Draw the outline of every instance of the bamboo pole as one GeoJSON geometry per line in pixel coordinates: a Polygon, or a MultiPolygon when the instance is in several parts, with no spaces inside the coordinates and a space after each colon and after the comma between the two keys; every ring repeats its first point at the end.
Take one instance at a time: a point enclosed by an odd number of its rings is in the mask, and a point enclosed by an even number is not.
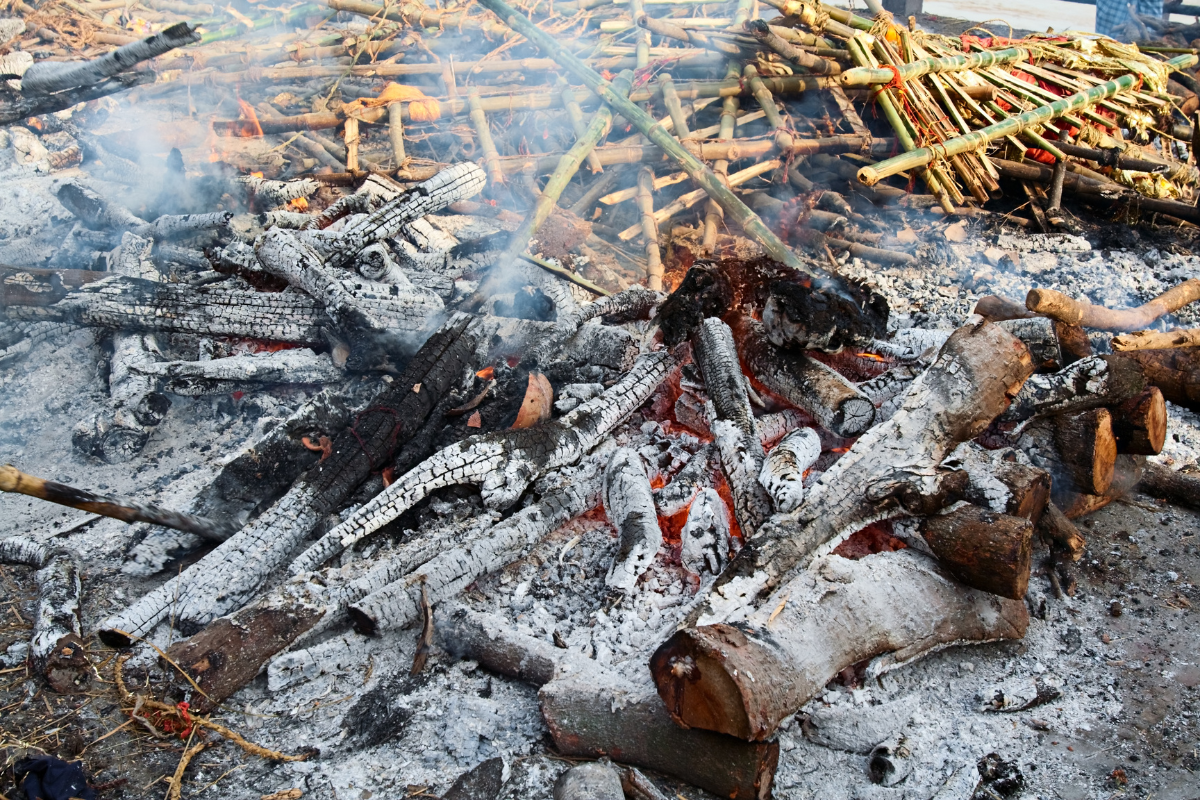
{"type": "MultiPolygon", "coordinates": [[[[584,138],[587,130],[587,126],[583,118],[583,113],[575,97],[573,89],[565,79],[560,76],[559,83],[561,87],[562,101],[572,125],[577,142],[584,138]]],[[[589,151],[586,159],[590,169],[594,173],[603,173],[603,166],[594,152],[589,151]]]]}
{"type": "Polygon", "coordinates": [[[386,19],[414,27],[423,28],[471,29],[480,30],[489,36],[494,36],[506,39],[512,37],[512,31],[504,26],[483,17],[470,17],[468,11],[462,10],[445,11],[431,9],[419,2],[402,2],[396,5],[378,5],[360,0],[326,0],[327,5],[334,10],[347,12],[375,19],[386,19]]]}
{"type": "Polygon", "coordinates": [[[672,121],[675,134],[681,140],[690,138],[691,134],[689,130],[687,119],[684,113],[681,102],[676,91],[672,77],[669,73],[662,73],[659,77],[659,81],[663,102],[672,121]]]}
{"type": "MultiPolygon", "coordinates": [[[[706,208],[702,241],[702,249],[707,253],[712,253],[715,247],[718,228],[723,220],[723,210],[715,200],[710,198],[706,208]]],[[[718,135],[718,141],[729,141],[733,136],[740,103],[737,97],[730,96],[724,99],[718,135]]],[[[723,184],[728,185],[728,158],[723,158],[715,161],[713,169],[716,176],[723,184]]],[[[727,77],[734,77],[738,75],[737,67],[732,62],[727,69],[727,77]]]]}
{"type": "Polygon", "coordinates": [[[490,185],[497,186],[504,182],[503,172],[500,167],[499,157],[479,95],[477,88],[472,87],[468,93],[469,117],[475,129],[484,158],[490,185]]]}
{"type": "MultiPolygon", "coordinates": [[[[1130,89],[1138,82],[1138,76],[1129,74],[1079,93],[1062,98],[1054,103],[1012,116],[1000,122],[968,134],[945,141],[932,147],[923,147],[859,170],[858,180],[865,185],[872,186],[887,177],[911,169],[918,169],[929,164],[936,158],[944,158],[976,149],[1004,136],[1018,134],[1031,125],[1046,122],[1070,112],[1093,105],[1100,100],[1130,89]]],[[[1187,55],[1172,59],[1171,63],[1183,59],[1189,59],[1195,64],[1196,56],[1187,55]]]]}
{"type": "Polygon", "coordinates": [[[775,132],[776,145],[783,151],[791,150],[792,136],[787,124],[783,119],[777,108],[774,98],[761,79],[754,64],[747,64],[744,68],[743,74],[751,91],[764,113],[768,123],[775,132]]]}
{"type": "Polygon", "coordinates": [[[402,168],[407,161],[407,157],[404,142],[403,109],[401,103],[393,103],[388,107],[389,137],[393,152],[393,157],[397,169],[402,168]]]}
{"type": "Polygon", "coordinates": [[[663,274],[658,229],[655,217],[653,202],[653,171],[648,167],[643,167],[639,172],[637,182],[637,204],[641,217],[639,225],[634,226],[633,230],[642,234],[645,240],[645,248],[647,256],[647,287],[653,291],[661,291],[663,274]]]}
{"type": "MultiPolygon", "coordinates": [[[[674,201],[653,214],[653,220],[656,225],[660,225],[678,213],[693,206],[706,196],[703,189],[697,189],[682,195],[674,201]]],[[[728,186],[733,187],[739,186],[754,178],[770,172],[781,165],[780,160],[769,160],[757,163],[728,177],[728,186]]],[[[624,241],[628,241],[644,230],[644,221],[622,231],[617,237],[624,241]]]]}
{"type": "Polygon", "coordinates": [[[805,51],[785,40],[778,30],[762,19],[746,21],[744,26],[760,43],[784,58],[805,68],[814,74],[825,75],[834,75],[841,72],[841,66],[836,62],[805,51]]]}
{"type": "Polygon", "coordinates": [[[358,151],[359,145],[359,120],[354,117],[347,117],[344,126],[344,141],[346,148],[346,167],[347,171],[353,173],[359,171],[358,151]]]}
{"type": "Polygon", "coordinates": [[[1009,49],[951,57],[930,57],[896,66],[896,73],[889,69],[860,67],[845,71],[841,76],[841,84],[846,87],[868,86],[891,83],[898,75],[901,81],[913,80],[927,74],[935,73],[958,72],[1026,60],[1029,56],[1029,52],[1022,48],[1007,48],[1009,49]]]}

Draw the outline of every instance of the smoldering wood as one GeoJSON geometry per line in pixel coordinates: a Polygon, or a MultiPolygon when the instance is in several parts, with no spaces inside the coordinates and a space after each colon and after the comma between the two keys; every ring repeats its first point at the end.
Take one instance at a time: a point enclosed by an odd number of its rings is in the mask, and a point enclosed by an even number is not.
{"type": "Polygon", "coordinates": [[[479,484],[485,505],[496,509],[511,506],[534,480],[555,468],[575,463],[648,398],[676,363],[665,351],[641,356],[635,366],[601,396],[587,402],[562,417],[528,428],[472,436],[445,448],[404,475],[309,548],[294,564],[293,570],[311,569],[390,522],[436,489],[459,484],[479,484]]]}
{"type": "Polygon", "coordinates": [[[786,513],[794,512],[803,502],[804,489],[803,482],[805,474],[821,455],[821,444],[818,434],[810,428],[804,428],[788,434],[775,446],[767,456],[759,481],[773,500],[776,511],[786,513]]]}
{"type": "Polygon", "coordinates": [[[321,184],[312,178],[305,178],[289,181],[273,180],[254,175],[245,175],[235,178],[237,183],[247,187],[260,210],[268,210],[311,195],[319,189],[321,184]]]}
{"type": "Polygon", "coordinates": [[[887,371],[874,378],[855,384],[855,388],[872,402],[876,406],[875,419],[877,423],[887,422],[900,408],[911,385],[928,367],[933,359],[897,364],[887,371]]]}
{"type": "Polygon", "coordinates": [[[579,764],[562,773],[557,779],[553,788],[553,800],[624,800],[624,793],[620,776],[610,764],[603,761],[579,764]]]}
{"type": "Polygon", "coordinates": [[[683,628],[659,648],[651,659],[651,670],[660,695],[674,720],[689,727],[720,732],[751,741],[761,741],[772,735],[781,721],[804,705],[846,666],[874,658],[867,675],[874,676],[949,645],[1023,638],[1029,619],[1024,602],[962,587],[926,556],[907,549],[852,560],[826,556],[782,586],[743,623],[683,628]]]}
{"type": "Polygon", "coordinates": [[[1112,480],[1114,463],[1117,455],[1116,442],[1113,434],[1111,413],[1105,407],[1061,415],[1034,424],[1025,429],[1016,445],[1029,456],[1034,465],[1047,470],[1054,477],[1054,495],[1061,498],[1061,492],[1073,491],[1097,495],[1105,495],[1112,480]]]}
{"type": "Polygon", "coordinates": [[[319,354],[309,348],[299,348],[253,354],[237,355],[203,361],[161,361],[133,367],[134,372],[157,379],[166,393],[187,396],[203,396],[279,384],[304,385],[318,385],[339,382],[346,374],[335,366],[329,354],[319,354]]]}
{"type": "Polygon", "coordinates": [[[71,693],[85,690],[91,678],[91,664],[86,658],[84,645],[81,639],[80,606],[81,581],[79,567],[74,556],[64,549],[48,545],[29,537],[17,535],[0,540],[0,562],[35,568],[35,581],[38,588],[38,602],[29,651],[29,658],[33,671],[45,678],[53,690],[60,693],[71,693]]]}
{"type": "Polygon", "coordinates": [[[741,360],[758,381],[770,391],[812,416],[821,426],[838,436],[845,438],[860,435],[875,422],[875,408],[871,400],[840,374],[804,353],[781,349],[770,341],[759,322],[742,316],[735,335],[741,360]]]}
{"type": "Polygon", "coordinates": [[[729,559],[732,543],[729,511],[719,493],[714,488],[701,488],[688,508],[688,516],[680,534],[681,543],[680,562],[692,580],[699,580],[700,574],[705,571],[718,576],[729,559]]]}
{"type": "Polygon", "coordinates": [[[1148,384],[1158,387],[1167,401],[1200,413],[1200,348],[1178,348],[1166,350],[1124,351],[1122,355],[1135,361],[1141,366],[1148,384]]]}
{"type": "Polygon", "coordinates": [[[1180,506],[1200,510],[1200,474],[1189,474],[1148,460],[1145,465],[1142,477],[1136,488],[1141,492],[1154,497],[1166,500],[1180,506]]]}
{"type": "Polygon", "coordinates": [[[1002,422],[1017,421],[1073,412],[1122,403],[1140,394],[1146,385],[1143,373],[1136,363],[1118,355],[1088,357],[1078,361],[1053,374],[1030,376],[1010,406],[998,419],[1002,422]]]}
{"type": "Polygon", "coordinates": [[[330,457],[312,467],[265,513],[191,567],[99,625],[101,638],[115,646],[127,646],[127,634],[141,635],[150,630],[174,607],[178,627],[186,634],[194,633],[214,618],[241,606],[269,575],[282,565],[322,518],[336,509],[376,466],[387,461],[398,445],[414,433],[439,401],[460,381],[475,343],[472,335],[466,332],[470,319],[456,314],[428,339],[403,373],[347,428],[335,437],[330,457]]]}
{"type": "Polygon", "coordinates": [[[662,488],[655,490],[653,494],[655,503],[661,515],[669,517],[681,512],[692,502],[698,492],[711,486],[713,463],[716,456],[714,444],[707,444],[698,448],[680,470],[662,488]]]}
{"type": "Polygon", "coordinates": [[[961,444],[943,463],[944,466],[964,470],[969,476],[963,498],[976,505],[1013,516],[1025,518],[1037,525],[1049,501],[1052,482],[1051,476],[1047,471],[1030,465],[1020,452],[1010,448],[986,450],[972,441],[961,444]]]}
{"type": "Polygon", "coordinates": [[[104,55],[86,62],[37,62],[25,72],[21,79],[21,91],[30,95],[43,95],[70,89],[94,85],[132,68],[137,63],[151,59],[178,47],[198,41],[200,37],[188,23],[177,23],[154,35],[137,42],[120,47],[104,55]]]}
{"type": "Polygon", "coordinates": [[[1156,455],[1161,452],[1165,443],[1167,431],[1167,410],[1162,391],[1155,386],[1151,386],[1113,408],[1113,432],[1116,439],[1118,452],[1135,455],[1156,455]]]}
{"type": "Polygon", "coordinates": [[[682,728],[672,721],[650,682],[629,680],[574,651],[560,649],[547,642],[519,632],[499,617],[456,607],[439,616],[438,630],[443,647],[490,670],[543,687],[538,697],[556,748],[562,755],[586,758],[606,757],[681,778],[713,794],[735,800],[764,800],[769,797],[779,752],[778,742],[751,743],[703,730],[682,728]]]}
{"type": "Polygon", "coordinates": [[[1029,350],[1036,368],[1040,370],[1057,370],[1062,368],[1064,360],[1062,351],[1053,320],[1035,317],[1026,319],[1009,319],[995,323],[1023,342],[1029,350]]]}
{"type": "Polygon", "coordinates": [[[718,318],[710,317],[702,321],[692,334],[693,351],[707,390],[716,417],[709,421],[717,440],[718,454],[733,496],[735,517],[745,535],[752,536],[771,513],[770,501],[764,488],[758,481],[765,459],[765,454],[749,402],[747,380],[741,369],[731,328],[718,318]]]}
{"type": "Polygon", "coordinates": [[[662,536],[652,495],[651,485],[641,456],[633,449],[621,448],[613,454],[605,471],[603,486],[603,504],[606,516],[618,533],[618,546],[605,578],[606,585],[628,593],[632,592],[638,580],[652,565],[662,543],[662,536]]]}
{"type": "Polygon", "coordinates": [[[944,569],[959,581],[970,587],[1015,600],[1024,598],[1029,583],[1034,525],[1029,519],[996,512],[967,502],[940,513],[925,518],[920,525],[920,533],[944,569]]]}
{"type": "Polygon", "coordinates": [[[966,476],[937,468],[959,443],[977,436],[1002,410],[1034,368],[1026,346],[996,325],[984,322],[960,328],[947,340],[933,365],[912,384],[901,409],[887,422],[871,428],[810,487],[808,498],[796,513],[776,515],[739,553],[692,619],[718,620],[746,615],[795,568],[834,549],[844,539],[867,524],[900,513],[932,513],[965,488],[966,476]]]}
{"type": "Polygon", "coordinates": [[[0,491],[18,493],[77,509],[127,522],[142,522],[159,525],[194,534],[213,541],[222,541],[234,533],[231,525],[127,499],[102,496],[64,484],[39,478],[23,473],[11,465],[2,465],[0,469],[0,491]]]}

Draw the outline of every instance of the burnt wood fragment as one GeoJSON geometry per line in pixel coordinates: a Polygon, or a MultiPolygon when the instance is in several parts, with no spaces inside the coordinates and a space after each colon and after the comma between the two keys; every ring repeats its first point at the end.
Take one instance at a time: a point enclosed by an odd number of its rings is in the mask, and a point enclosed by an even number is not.
{"type": "Polygon", "coordinates": [[[1016,421],[1084,410],[1121,403],[1140,394],[1146,384],[1142,372],[1136,363],[1122,356],[1110,355],[1086,357],[1053,374],[1031,376],[1025,383],[1008,409],[997,419],[1002,422],[1016,421]]]}

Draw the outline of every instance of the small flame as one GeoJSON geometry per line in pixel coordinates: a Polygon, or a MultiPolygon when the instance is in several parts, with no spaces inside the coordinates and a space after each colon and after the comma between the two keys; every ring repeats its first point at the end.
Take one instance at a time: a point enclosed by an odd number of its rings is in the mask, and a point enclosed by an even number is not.
{"type": "Polygon", "coordinates": [[[258,178],[260,179],[264,178],[264,174],[261,170],[256,172],[252,172],[250,173],[252,177],[258,178]]]}
{"type": "Polygon", "coordinates": [[[494,367],[490,366],[476,372],[477,377],[482,380],[492,380],[494,377],[494,367]]]}
{"type": "Polygon", "coordinates": [[[32,117],[28,119],[28,125],[40,131],[44,130],[44,126],[41,120],[36,117],[32,117]]]}
{"type": "Polygon", "coordinates": [[[308,210],[309,206],[308,202],[306,198],[301,197],[291,200],[287,205],[288,209],[297,212],[305,212],[308,210]]]}
{"type": "Polygon", "coordinates": [[[836,448],[832,448],[828,451],[834,453],[844,453],[849,452],[850,448],[848,447],[840,447],[836,448]]]}
{"type": "Polygon", "coordinates": [[[248,103],[240,99],[237,100],[241,114],[239,118],[242,123],[236,132],[236,136],[244,138],[260,137],[263,136],[263,131],[254,108],[248,103]]]}
{"type": "Polygon", "coordinates": [[[872,360],[879,362],[885,362],[886,360],[883,356],[876,354],[864,352],[860,352],[855,354],[861,358],[872,360]]]}

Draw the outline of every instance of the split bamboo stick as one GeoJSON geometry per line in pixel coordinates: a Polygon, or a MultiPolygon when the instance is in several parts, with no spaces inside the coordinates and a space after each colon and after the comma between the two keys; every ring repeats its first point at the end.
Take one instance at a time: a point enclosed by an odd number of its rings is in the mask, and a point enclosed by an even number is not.
{"type": "Polygon", "coordinates": [[[892,83],[898,77],[901,82],[913,80],[927,74],[965,71],[1001,64],[1007,64],[1028,59],[1030,53],[1022,48],[1007,48],[1009,49],[952,57],[931,57],[895,66],[895,72],[891,69],[858,67],[842,73],[841,82],[844,87],[866,86],[892,83]]]}
{"type": "Polygon", "coordinates": [[[408,160],[404,142],[403,109],[401,103],[393,103],[388,108],[389,136],[396,168],[402,168],[408,160]]]}

